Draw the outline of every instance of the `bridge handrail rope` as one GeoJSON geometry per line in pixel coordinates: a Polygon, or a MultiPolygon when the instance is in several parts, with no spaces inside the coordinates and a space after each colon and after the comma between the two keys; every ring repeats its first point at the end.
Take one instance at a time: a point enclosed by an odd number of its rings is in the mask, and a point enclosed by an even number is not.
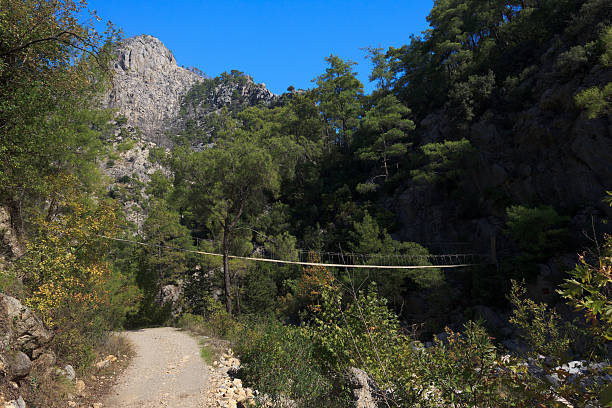
{"type": "MultiPolygon", "coordinates": [[[[234,255],[228,255],[229,258],[259,262],[263,262],[283,264],[310,266],[334,267],[347,268],[380,269],[426,269],[459,268],[479,265],[471,263],[448,265],[377,265],[355,264],[327,263],[307,262],[271,259],[263,258],[238,256],[234,255]]],[[[166,249],[217,257],[223,257],[223,254],[212,253],[210,252],[173,247],[164,245],[147,243],[138,241],[121,238],[110,237],[103,235],[98,235],[99,237],[115,241],[166,249]]],[[[446,255],[437,255],[441,257],[446,255]]]]}

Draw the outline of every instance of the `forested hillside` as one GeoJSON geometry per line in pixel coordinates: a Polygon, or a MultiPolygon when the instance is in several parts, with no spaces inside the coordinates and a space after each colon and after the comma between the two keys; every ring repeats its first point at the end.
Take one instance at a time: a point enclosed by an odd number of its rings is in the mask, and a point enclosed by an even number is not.
{"type": "MultiPolygon", "coordinates": [[[[230,340],[244,363],[238,375],[275,405],[318,406],[383,406],[419,407],[610,406],[610,345],[612,316],[610,238],[612,167],[612,4],[607,0],[437,0],[428,17],[430,28],[398,48],[369,48],[376,90],[366,95],[351,62],[333,54],[325,58],[327,67],[307,90],[289,87],[278,96],[235,69],[215,78],[177,66],[173,55],[158,39],[146,35],[122,40],[112,26],[102,35],[75,17],[87,11],[83,2],[0,1],[0,292],[17,298],[39,315],[54,335],[46,346],[58,359],[84,369],[91,364],[108,330],[172,324],[230,340]],[[439,268],[441,254],[469,254],[474,264],[459,268],[439,268]],[[309,262],[305,265],[250,262],[233,256],[309,262]],[[332,259],[336,263],[358,263],[369,268],[324,267],[332,259]],[[372,269],[380,264],[413,267],[404,269],[372,269]]],[[[0,393],[15,394],[4,382],[12,380],[28,385],[33,406],[44,406],[27,375],[14,375],[10,356],[17,348],[9,341],[0,344],[0,393]]],[[[0,306],[0,327],[11,325],[0,306]]],[[[35,364],[39,353],[24,352],[35,364]]]]}

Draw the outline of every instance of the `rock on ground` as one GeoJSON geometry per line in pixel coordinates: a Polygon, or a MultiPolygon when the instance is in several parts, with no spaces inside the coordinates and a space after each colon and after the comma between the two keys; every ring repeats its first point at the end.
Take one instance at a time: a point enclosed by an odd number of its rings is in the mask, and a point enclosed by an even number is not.
{"type": "Polygon", "coordinates": [[[53,336],[52,332],[46,328],[41,319],[30,309],[22,304],[15,298],[0,293],[0,378],[5,377],[9,380],[14,380],[27,376],[34,365],[44,367],[51,365],[55,362],[55,357],[52,352],[48,350],[48,345],[53,336]]]}

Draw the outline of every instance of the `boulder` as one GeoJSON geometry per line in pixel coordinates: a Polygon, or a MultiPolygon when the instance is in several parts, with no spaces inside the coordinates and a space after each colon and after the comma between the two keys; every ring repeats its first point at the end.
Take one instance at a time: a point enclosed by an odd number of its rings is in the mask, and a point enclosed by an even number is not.
{"type": "Polygon", "coordinates": [[[20,379],[26,376],[30,373],[32,367],[32,363],[29,358],[26,354],[17,350],[7,352],[6,359],[8,363],[8,376],[10,380],[20,379]]]}
{"type": "Polygon", "coordinates": [[[31,358],[35,358],[40,355],[53,336],[53,332],[45,327],[44,323],[32,310],[27,307],[22,305],[20,301],[10,296],[0,294],[0,334],[0,353],[10,348],[21,350],[27,354],[31,358]]]}
{"type": "Polygon", "coordinates": [[[75,390],[77,394],[81,396],[84,395],[85,387],[86,387],[84,381],[79,379],[75,383],[75,390]]]}
{"type": "Polygon", "coordinates": [[[63,370],[64,374],[65,372],[65,376],[69,381],[73,381],[76,377],[76,374],[74,368],[70,365],[66,365],[63,370]]]}
{"type": "Polygon", "coordinates": [[[376,408],[380,406],[386,406],[385,401],[387,397],[386,393],[382,392],[371,377],[364,371],[351,366],[347,371],[345,375],[346,380],[352,392],[354,404],[354,408],[376,408]]]}
{"type": "Polygon", "coordinates": [[[27,406],[25,402],[21,396],[19,396],[17,400],[7,401],[9,402],[4,403],[3,407],[1,408],[26,408],[27,406]]]}
{"type": "Polygon", "coordinates": [[[28,375],[34,367],[47,367],[55,363],[55,355],[46,348],[53,337],[53,332],[46,327],[41,319],[29,308],[21,304],[19,300],[0,293],[0,377],[5,377],[10,380],[23,378],[28,375]]]}

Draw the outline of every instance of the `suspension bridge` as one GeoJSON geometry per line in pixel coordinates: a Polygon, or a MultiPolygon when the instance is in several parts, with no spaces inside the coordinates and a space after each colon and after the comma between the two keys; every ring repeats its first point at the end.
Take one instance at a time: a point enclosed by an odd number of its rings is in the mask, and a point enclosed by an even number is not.
{"type": "MultiPolygon", "coordinates": [[[[256,252],[250,256],[229,255],[228,258],[233,259],[258,262],[292,265],[363,269],[446,269],[461,268],[492,263],[488,255],[468,253],[438,254],[365,254],[346,252],[327,252],[298,249],[291,259],[278,259],[273,252],[256,252]]],[[[177,251],[215,257],[223,257],[223,254],[195,249],[187,249],[160,244],[148,243],[130,239],[111,237],[100,235],[100,237],[111,240],[130,244],[157,248],[161,250],[177,251]]]]}

